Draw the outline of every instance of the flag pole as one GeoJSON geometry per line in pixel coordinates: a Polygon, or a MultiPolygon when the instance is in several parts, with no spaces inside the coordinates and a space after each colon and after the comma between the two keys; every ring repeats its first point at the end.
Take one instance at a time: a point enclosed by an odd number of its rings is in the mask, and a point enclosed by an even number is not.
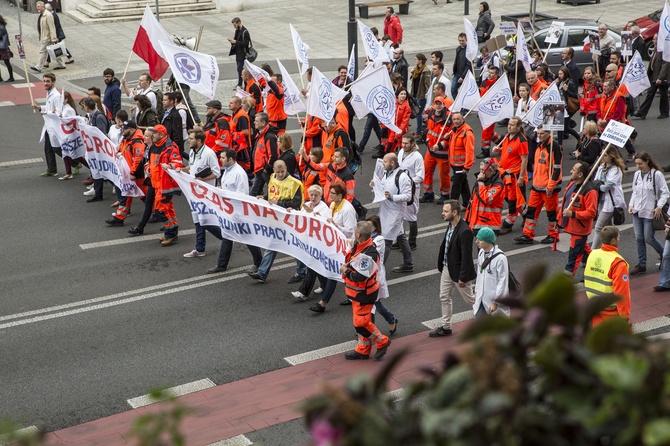
{"type": "Polygon", "coordinates": [[[612,143],[608,143],[606,147],[602,151],[599,157],[592,167],[589,173],[580,187],[577,191],[573,196],[568,206],[571,207],[575,202],[577,197],[584,187],[588,182],[595,171],[601,162],[602,158],[610,147],[612,143]]]}
{"type": "Polygon", "coordinates": [[[201,25],[199,29],[199,31],[196,43],[194,50],[195,51],[197,52],[199,48],[199,45],[201,41],[201,37],[204,29],[204,25],[201,25]]]}
{"type": "MultiPolygon", "coordinates": [[[[543,56],[542,63],[545,63],[547,55],[551,48],[552,44],[553,43],[549,43],[548,47],[547,47],[546,51],[543,56]]],[[[539,51],[539,48],[538,49],[539,51]]]]}
{"type": "Polygon", "coordinates": [[[25,73],[25,77],[30,97],[31,103],[33,107],[33,113],[36,113],[37,108],[36,110],[37,105],[34,99],[32,91],[30,79],[26,62],[26,58],[22,59],[25,73]]]}
{"type": "Polygon", "coordinates": [[[298,68],[299,76],[300,76],[301,84],[303,90],[305,89],[302,72],[301,65],[297,53],[296,56],[296,60],[298,68]]]}
{"type": "Polygon", "coordinates": [[[127,64],[126,64],[122,78],[125,78],[129,67],[130,62],[132,57],[133,52],[131,49],[131,51],[128,58],[127,64]]]}
{"type": "Polygon", "coordinates": [[[182,88],[179,82],[175,79],[175,83],[176,83],[182,95],[183,101],[186,105],[188,112],[192,119],[195,124],[196,122],[196,121],[188,103],[189,102],[185,100],[185,96],[183,92],[182,88]]]}

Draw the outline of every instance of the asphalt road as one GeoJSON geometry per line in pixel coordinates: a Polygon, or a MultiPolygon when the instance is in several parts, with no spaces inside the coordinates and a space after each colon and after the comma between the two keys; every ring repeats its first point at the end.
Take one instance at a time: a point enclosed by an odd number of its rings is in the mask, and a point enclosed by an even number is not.
{"type": "MultiPolygon", "coordinates": [[[[256,283],[241,272],[251,263],[248,250],[236,245],[228,273],[207,276],[204,271],[215,264],[219,242],[209,235],[206,258],[184,259],[181,255],[194,248],[194,235],[181,235],[177,244],[163,248],[158,242],[160,224],[148,225],[144,238],[128,243],[85,249],[79,245],[114,240],[128,241],[126,230],[140,219],[142,204],[134,204],[126,228],[108,228],[103,222],[113,212],[111,188],[106,185],[104,202],[85,203],[83,175],[67,182],[37,176],[46,169],[43,161],[7,166],[7,162],[44,157],[38,138],[42,120],[26,106],[0,107],[0,121],[3,127],[0,157],[0,233],[4,234],[0,259],[2,290],[0,300],[0,345],[3,360],[0,369],[0,419],[12,418],[24,425],[41,425],[51,431],[130,409],[125,400],[145,394],[156,386],[173,386],[207,378],[220,384],[289,366],[282,358],[355,339],[349,309],[336,304],[344,294],[341,285],[324,315],[307,310],[314,296],[306,303],[295,303],[289,293],[298,288],[285,282],[294,272],[294,262],[280,255],[265,284],[256,283]]],[[[389,272],[388,279],[406,279],[391,286],[387,305],[400,320],[397,337],[427,330],[421,323],[439,317],[438,274],[418,274],[435,268],[437,251],[443,232],[440,206],[429,204],[422,206],[419,218],[420,236],[414,256],[415,273],[402,275],[389,272]]],[[[638,149],[649,151],[661,166],[668,163],[666,131],[655,118],[656,102],[647,120],[634,122],[640,132],[638,149]]],[[[517,276],[536,263],[545,261],[554,272],[563,269],[568,252],[541,249],[515,252],[509,263],[517,276]]],[[[357,175],[356,194],[364,204],[372,200],[368,184],[374,163],[365,152],[362,173],[357,175]]],[[[633,266],[637,262],[632,229],[623,231],[621,251],[633,266]]],[[[181,230],[194,229],[184,198],[175,199],[181,230]]],[[[520,231],[518,222],[514,232],[498,240],[505,252],[520,249],[512,240],[520,231]]],[[[394,250],[386,267],[390,268],[401,262],[400,253],[394,250]]],[[[468,311],[467,305],[456,297],[454,313],[468,311]]],[[[546,220],[543,216],[538,224],[538,235],[546,235],[546,220]]],[[[478,119],[469,116],[468,121],[479,133],[478,119]]],[[[572,161],[563,161],[564,176],[568,174],[572,161]]],[[[566,154],[575,147],[573,138],[566,143],[566,154]]],[[[651,271],[657,257],[649,251],[651,271]]],[[[623,181],[630,184],[633,174],[629,170],[623,181]]],[[[356,122],[357,133],[362,134],[362,122],[356,122]]],[[[378,324],[386,332],[385,322],[378,324]]]]}

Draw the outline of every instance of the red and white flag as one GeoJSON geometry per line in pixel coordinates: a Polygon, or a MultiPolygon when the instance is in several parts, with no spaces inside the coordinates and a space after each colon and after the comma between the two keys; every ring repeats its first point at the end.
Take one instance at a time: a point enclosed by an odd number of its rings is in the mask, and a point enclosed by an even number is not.
{"type": "Polygon", "coordinates": [[[159,42],[163,42],[168,44],[172,44],[172,40],[168,34],[156,19],[149,6],[146,6],[144,13],[132,50],[136,54],[149,65],[150,74],[153,80],[157,80],[162,77],[169,67],[168,63],[159,42]]]}

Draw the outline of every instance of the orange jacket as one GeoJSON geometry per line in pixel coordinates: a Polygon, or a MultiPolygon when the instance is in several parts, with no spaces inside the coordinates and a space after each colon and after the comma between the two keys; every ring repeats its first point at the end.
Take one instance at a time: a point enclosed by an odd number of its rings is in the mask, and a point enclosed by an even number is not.
{"type": "Polygon", "coordinates": [[[336,121],[347,134],[349,134],[349,113],[343,100],[337,103],[336,108],[335,116],[334,117],[336,121]]]}
{"type": "Polygon", "coordinates": [[[284,90],[283,86],[272,81],[268,82],[271,91],[270,91],[266,99],[266,108],[269,120],[272,125],[274,125],[278,122],[287,119],[287,115],[284,110],[284,90]]]}
{"type": "Polygon", "coordinates": [[[438,145],[438,151],[432,151],[426,152],[439,159],[449,159],[449,154],[448,135],[452,128],[451,120],[447,125],[446,119],[448,115],[444,109],[442,115],[438,116],[435,110],[430,110],[426,119],[427,131],[426,138],[428,147],[431,148],[438,145]],[[440,139],[438,144],[438,138],[442,135],[440,139]]]}
{"type": "Polygon", "coordinates": [[[625,119],[626,113],[626,107],[624,95],[620,89],[618,93],[616,91],[609,96],[603,93],[600,99],[600,106],[597,115],[597,120],[604,120],[608,123],[611,119],[622,123],[625,119]]]}
{"type": "Polygon", "coordinates": [[[582,92],[580,96],[580,113],[585,115],[592,114],[597,114],[600,108],[600,100],[602,93],[602,84],[599,82],[595,82],[591,85],[586,81],[584,81],[582,92]]]}
{"type": "Polygon", "coordinates": [[[540,96],[540,90],[547,87],[549,85],[548,84],[540,79],[539,78],[535,84],[531,86],[530,96],[535,100],[537,101],[540,96]]]}
{"type": "Polygon", "coordinates": [[[411,108],[409,105],[408,100],[406,100],[401,104],[397,103],[396,110],[396,118],[395,123],[397,127],[401,130],[400,136],[409,132],[409,125],[411,113],[411,108]]]}
{"type": "Polygon", "coordinates": [[[325,139],[326,135],[321,126],[323,121],[319,118],[307,114],[304,145],[305,151],[309,154],[310,149],[313,147],[321,147],[325,145],[325,139]]]}
{"type": "Polygon", "coordinates": [[[334,149],[341,147],[346,147],[350,152],[351,148],[344,135],[347,132],[337,123],[330,133],[327,134],[326,142],[323,147],[323,162],[327,163],[331,162],[334,154],[334,149]],[[338,129],[340,131],[338,134],[338,129]]]}
{"type": "Polygon", "coordinates": [[[312,164],[307,162],[300,163],[298,159],[297,161],[302,178],[305,201],[310,201],[308,188],[316,184],[322,187],[326,184],[326,179],[325,166],[322,164],[318,165],[318,169],[313,168],[312,164]]]}
{"type": "Polygon", "coordinates": [[[232,147],[232,142],[231,131],[229,122],[230,118],[222,113],[220,113],[211,120],[207,120],[203,127],[203,131],[205,134],[205,140],[204,144],[213,150],[217,155],[225,149],[232,147]]]}
{"type": "Polygon", "coordinates": [[[559,210],[558,220],[566,233],[581,236],[588,235],[592,232],[593,222],[597,212],[598,202],[599,198],[598,193],[591,182],[586,184],[579,194],[573,205],[568,210],[568,206],[573,197],[577,192],[580,186],[571,181],[566,188],[559,210]],[[563,211],[566,210],[574,211],[574,217],[563,217],[563,211]]]}
{"type": "Polygon", "coordinates": [[[473,190],[472,200],[468,214],[467,220],[470,226],[473,231],[488,227],[495,231],[500,231],[502,224],[502,213],[505,195],[503,192],[504,186],[498,171],[496,171],[492,177],[484,181],[479,181],[473,190]]]}
{"type": "Polygon", "coordinates": [[[264,169],[271,174],[274,162],[279,159],[279,151],[277,143],[276,127],[268,125],[260,131],[255,143],[254,154],[254,175],[264,169]]]}
{"type": "Polygon", "coordinates": [[[449,136],[449,156],[450,164],[455,167],[461,167],[467,170],[471,169],[474,163],[475,157],[475,138],[473,130],[467,123],[463,123],[461,127],[452,129],[449,136]]]}
{"type": "Polygon", "coordinates": [[[540,143],[535,152],[535,156],[532,182],[532,189],[542,192],[550,191],[555,192],[560,191],[562,182],[562,152],[558,144],[549,139],[546,143],[540,143]]]}
{"type": "Polygon", "coordinates": [[[247,83],[245,87],[245,91],[251,95],[256,101],[255,107],[256,113],[262,112],[264,107],[262,95],[262,91],[259,85],[253,77],[247,83]]]}
{"type": "Polygon", "coordinates": [[[501,174],[508,171],[518,177],[520,173],[522,162],[521,156],[528,155],[528,141],[521,131],[518,134],[511,138],[507,134],[502,143],[500,151],[500,170],[501,174]]]}
{"type": "Polygon", "coordinates": [[[179,147],[166,136],[163,139],[153,144],[150,150],[149,163],[149,169],[151,176],[151,184],[156,190],[160,190],[163,195],[177,192],[180,190],[178,185],[166,171],[162,168],[161,164],[168,164],[175,168],[181,168],[183,165],[179,147]]]}
{"type": "Polygon", "coordinates": [[[342,275],[344,280],[346,297],[361,304],[373,304],[377,299],[379,287],[379,283],[377,279],[377,270],[368,277],[360,273],[350,266],[349,262],[360,253],[367,255],[380,267],[380,257],[371,237],[363,243],[355,242],[352,248],[347,254],[345,258],[345,265],[348,267],[342,275]]]}
{"type": "MultiPolygon", "coordinates": [[[[625,260],[621,259],[612,263],[608,276],[612,280],[613,288],[613,294],[621,298],[616,304],[616,309],[605,309],[592,319],[592,325],[596,326],[604,320],[610,317],[617,316],[629,320],[631,315],[630,294],[630,287],[628,265],[625,260]]],[[[606,251],[612,251],[617,252],[619,248],[606,244],[602,244],[601,250],[606,251]]]]}
{"type": "Polygon", "coordinates": [[[129,139],[123,138],[121,141],[119,147],[119,152],[123,155],[129,166],[131,174],[136,177],[140,177],[144,174],[137,171],[144,157],[146,146],[144,142],[142,130],[137,129],[133,135],[129,139]]]}
{"type": "Polygon", "coordinates": [[[250,119],[246,111],[241,107],[233,115],[230,122],[230,129],[233,146],[237,153],[237,162],[247,173],[251,167],[251,154],[250,156],[251,138],[250,134],[251,128],[251,124],[250,119]]]}

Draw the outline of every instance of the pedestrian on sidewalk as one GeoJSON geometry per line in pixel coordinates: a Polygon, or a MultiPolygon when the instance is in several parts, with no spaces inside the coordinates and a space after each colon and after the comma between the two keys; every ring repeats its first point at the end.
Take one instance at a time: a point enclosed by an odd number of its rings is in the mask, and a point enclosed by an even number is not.
{"type": "MultiPolygon", "coordinates": [[[[52,13],[56,30],[56,34],[59,42],[64,41],[66,37],[63,30],[61,25],[60,20],[57,14],[50,3],[45,3],[45,9],[52,13]]],[[[74,60],[66,44],[65,48],[66,54],[61,57],[66,58],[65,64],[70,64],[74,62],[74,60]]],[[[45,66],[46,68],[51,61],[50,55],[49,55],[47,58],[47,63],[45,66]]]]}
{"type": "MultiPolygon", "coordinates": [[[[13,72],[13,68],[11,64],[10,60],[13,56],[9,44],[9,37],[6,28],[7,23],[5,19],[0,15],[0,60],[3,60],[8,71],[8,78],[6,82],[14,82],[13,72]]],[[[3,80],[0,74],[0,82],[3,80]]]]}
{"type": "MultiPolygon", "coordinates": [[[[39,58],[36,66],[30,68],[34,71],[41,72],[45,65],[48,57],[47,48],[50,45],[57,43],[59,41],[52,13],[46,10],[44,1],[37,1],[36,6],[39,13],[37,24],[37,29],[40,41],[39,58]]],[[[58,65],[53,69],[65,69],[59,58],[55,61],[58,65]]]]}
{"type": "Polygon", "coordinates": [[[670,291],[670,219],[666,223],[664,231],[665,233],[665,241],[663,253],[663,257],[661,261],[660,271],[659,284],[653,288],[655,292],[661,292],[670,291]]]}
{"type": "Polygon", "coordinates": [[[228,39],[231,45],[229,56],[235,56],[238,76],[238,80],[237,87],[242,88],[242,71],[244,68],[244,62],[246,59],[246,55],[251,39],[248,30],[244,27],[240,18],[238,17],[234,17],[231,22],[235,30],[234,39],[228,39]]]}

